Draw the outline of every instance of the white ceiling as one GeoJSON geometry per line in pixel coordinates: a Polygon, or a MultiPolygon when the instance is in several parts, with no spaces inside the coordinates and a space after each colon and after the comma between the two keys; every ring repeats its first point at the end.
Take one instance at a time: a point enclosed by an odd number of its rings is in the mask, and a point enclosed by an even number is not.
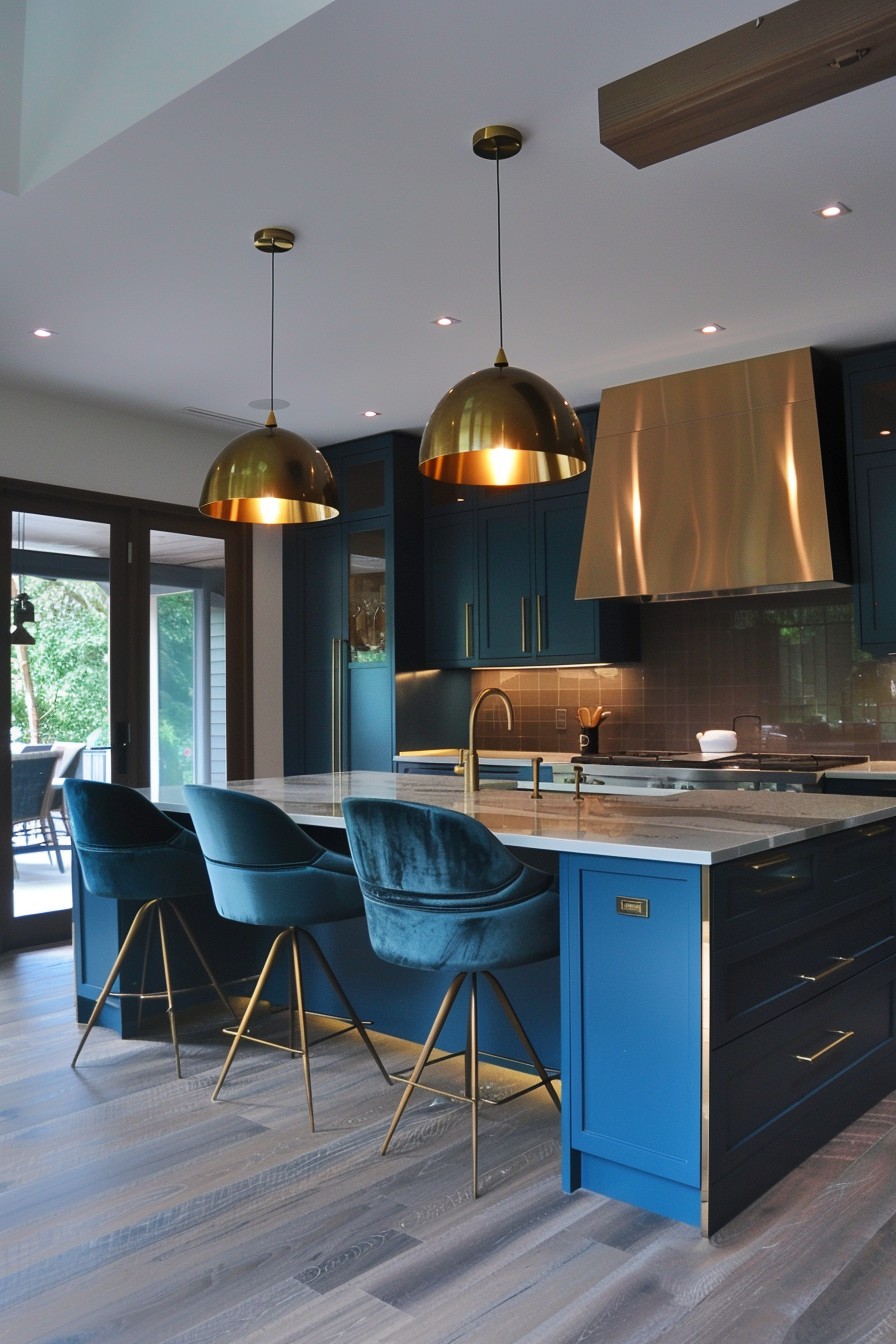
{"type": "Polygon", "coordinates": [[[521,155],[504,167],[505,344],[510,360],[550,378],[574,404],[596,400],[605,385],[810,343],[839,352],[896,337],[893,295],[893,228],[896,194],[889,141],[896,116],[896,81],[888,81],[640,172],[599,145],[597,87],[755,16],[749,0],[402,0],[334,0],[20,195],[0,193],[0,379],[175,417],[185,405],[253,419],[248,403],[267,393],[268,260],[251,247],[252,232],[265,224],[284,225],[300,235],[295,251],[278,261],[278,356],[275,395],[291,403],[279,421],[322,444],[394,427],[419,427],[453,380],[492,361],[497,345],[494,269],[494,169],[470,150],[471,132],[488,121],[518,125],[528,138],[521,155]],[[824,222],[810,211],[836,198],[854,207],[846,219],[824,222]],[[693,330],[710,319],[727,329],[714,339],[693,330]],[[443,311],[463,319],[448,330],[430,324],[443,311]],[[40,324],[59,333],[43,342],[28,334],[40,324]],[[360,418],[368,407],[382,411],[379,421],[360,418]]]}

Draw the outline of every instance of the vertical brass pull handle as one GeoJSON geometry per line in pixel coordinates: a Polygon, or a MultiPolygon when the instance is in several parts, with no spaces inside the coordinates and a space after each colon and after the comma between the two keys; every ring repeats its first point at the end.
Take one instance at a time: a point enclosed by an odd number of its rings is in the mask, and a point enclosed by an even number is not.
{"type": "Polygon", "coordinates": [[[332,642],[331,683],[331,746],[332,768],[334,773],[342,772],[344,768],[343,744],[344,736],[344,697],[343,652],[346,641],[336,638],[332,642]]]}
{"type": "Polygon", "coordinates": [[[536,594],[536,628],[537,652],[544,652],[544,628],[543,609],[544,599],[542,594],[536,594]]]}
{"type": "Polygon", "coordinates": [[[581,785],[584,772],[584,766],[577,764],[573,766],[575,782],[575,787],[574,802],[580,805],[584,800],[581,791],[581,785]]]}
{"type": "Polygon", "coordinates": [[[853,1031],[831,1030],[836,1039],[820,1050],[811,1055],[797,1055],[793,1057],[799,1061],[812,1063],[840,1044],[844,1042],[855,1034],[853,1031]]]}
{"type": "Polygon", "coordinates": [[[521,596],[521,652],[527,652],[527,600],[525,596],[521,596]]]}
{"type": "Polygon", "coordinates": [[[473,617],[473,603],[469,602],[465,604],[464,618],[465,628],[465,657],[473,657],[473,633],[472,629],[473,617]]]}
{"type": "Polygon", "coordinates": [[[539,769],[543,759],[539,755],[531,758],[533,782],[533,788],[531,796],[533,800],[540,800],[543,796],[540,792],[539,784],[540,786],[539,769]]]}

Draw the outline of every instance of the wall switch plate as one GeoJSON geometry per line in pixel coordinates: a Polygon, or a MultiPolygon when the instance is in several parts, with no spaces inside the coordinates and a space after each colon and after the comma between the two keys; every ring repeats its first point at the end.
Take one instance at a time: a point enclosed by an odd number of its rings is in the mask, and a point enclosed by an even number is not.
{"type": "Polygon", "coordinates": [[[555,728],[559,730],[567,728],[567,710],[564,708],[555,708],[555,728]]]}

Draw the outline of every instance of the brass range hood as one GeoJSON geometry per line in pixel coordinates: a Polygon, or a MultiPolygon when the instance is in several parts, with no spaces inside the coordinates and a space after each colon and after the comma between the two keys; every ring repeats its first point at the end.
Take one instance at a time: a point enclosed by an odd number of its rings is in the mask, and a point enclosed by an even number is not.
{"type": "Polygon", "coordinates": [[[606,389],[601,402],[576,598],[628,597],[654,600],[838,586],[850,583],[846,455],[839,368],[807,348],[606,389]]]}

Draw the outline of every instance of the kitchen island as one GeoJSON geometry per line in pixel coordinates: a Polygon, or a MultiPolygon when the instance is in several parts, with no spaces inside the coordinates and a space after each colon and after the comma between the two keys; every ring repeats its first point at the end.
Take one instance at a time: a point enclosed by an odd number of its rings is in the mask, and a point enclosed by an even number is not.
{"type": "MultiPolygon", "coordinates": [[[[713,1231],[896,1085],[894,875],[896,804],[848,795],[687,792],[659,799],[590,795],[577,805],[569,794],[533,800],[525,792],[488,789],[465,796],[460,778],[359,773],[251,781],[229,785],[271,800],[333,847],[345,838],[340,804],[347,795],[389,797],[453,808],[476,817],[536,866],[551,866],[560,874],[562,947],[561,962],[525,969],[519,1006],[540,1050],[539,1025],[559,1016],[562,1042],[564,1186],[582,1186],[713,1231]]],[[[336,925],[332,938],[355,938],[350,948],[327,947],[366,983],[347,985],[366,1015],[371,996],[377,1030],[408,1037],[408,1004],[418,1034],[429,1021],[427,997],[442,994],[438,979],[365,959],[363,930],[336,925]]],[[[173,813],[185,807],[178,791],[161,789],[154,800],[173,813]]]]}

